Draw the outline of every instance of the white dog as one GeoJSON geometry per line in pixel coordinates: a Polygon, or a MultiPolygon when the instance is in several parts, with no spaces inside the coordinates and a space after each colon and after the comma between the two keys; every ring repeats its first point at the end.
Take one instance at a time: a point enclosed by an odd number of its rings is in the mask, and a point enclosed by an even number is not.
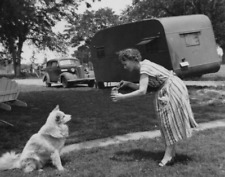
{"type": "Polygon", "coordinates": [[[68,127],[65,123],[71,120],[71,115],[67,115],[63,113],[63,112],[59,110],[58,104],[55,109],[50,113],[45,124],[41,128],[38,133],[34,134],[29,140],[26,144],[21,154],[17,154],[14,152],[9,152],[4,154],[0,159],[0,170],[7,170],[17,168],[22,169],[26,172],[30,172],[34,170],[41,170],[47,161],[51,160],[54,166],[60,171],[64,170],[63,165],[62,167],[60,156],[60,152],[64,145],[65,141],[68,136],[68,127]]]}

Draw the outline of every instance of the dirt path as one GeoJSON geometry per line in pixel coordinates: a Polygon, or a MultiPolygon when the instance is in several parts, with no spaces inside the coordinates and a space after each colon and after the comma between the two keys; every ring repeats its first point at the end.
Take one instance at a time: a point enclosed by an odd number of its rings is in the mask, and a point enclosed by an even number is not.
{"type": "Polygon", "coordinates": [[[184,81],[187,86],[193,86],[208,87],[212,87],[223,86],[221,87],[225,86],[225,81],[184,81]]]}
{"type": "Polygon", "coordinates": [[[20,88],[21,92],[25,92],[40,91],[51,91],[74,90],[86,90],[95,89],[82,85],[76,86],[69,88],[63,88],[61,84],[55,84],[51,87],[46,87],[42,80],[43,79],[15,79],[15,80],[18,84],[20,88]]]}

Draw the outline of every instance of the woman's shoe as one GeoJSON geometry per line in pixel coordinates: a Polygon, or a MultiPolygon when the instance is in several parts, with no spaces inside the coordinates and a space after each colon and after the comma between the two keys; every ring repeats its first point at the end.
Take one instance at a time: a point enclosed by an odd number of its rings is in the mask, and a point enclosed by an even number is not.
{"type": "Polygon", "coordinates": [[[161,161],[158,165],[159,165],[159,167],[169,166],[174,164],[174,157],[169,160],[165,162],[161,161]]]}

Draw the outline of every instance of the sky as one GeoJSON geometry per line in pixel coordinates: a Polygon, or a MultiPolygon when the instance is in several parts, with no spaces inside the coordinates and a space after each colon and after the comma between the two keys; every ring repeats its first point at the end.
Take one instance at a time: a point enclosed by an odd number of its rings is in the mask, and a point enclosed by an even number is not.
{"type": "MultiPolygon", "coordinates": [[[[93,10],[95,11],[101,8],[109,7],[110,8],[115,12],[115,14],[119,15],[127,6],[132,4],[132,0],[100,0],[102,1],[95,0],[94,4],[93,1],[94,0],[87,0],[85,1],[89,3],[93,6],[88,10],[93,10]]],[[[49,58],[47,59],[61,57],[60,54],[53,52],[48,51],[46,52],[41,52],[31,46],[27,45],[24,45],[22,56],[26,60],[22,60],[21,63],[30,63],[30,58],[32,57],[33,53],[34,50],[35,52],[35,58],[37,58],[37,61],[34,61],[38,63],[43,63],[45,57],[49,58]]],[[[64,28],[65,22],[61,22],[56,25],[54,29],[56,29],[60,32],[62,32],[64,28]]],[[[83,2],[80,6],[78,12],[81,13],[82,13],[87,9],[86,6],[85,2],[83,2]]],[[[69,55],[68,56],[69,58],[69,55]]]]}

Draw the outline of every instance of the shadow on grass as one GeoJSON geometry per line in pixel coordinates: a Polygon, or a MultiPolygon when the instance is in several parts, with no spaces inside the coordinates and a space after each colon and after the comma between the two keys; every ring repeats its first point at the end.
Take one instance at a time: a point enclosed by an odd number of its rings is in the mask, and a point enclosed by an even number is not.
{"type": "MultiPolygon", "coordinates": [[[[120,161],[139,161],[148,160],[150,159],[157,162],[160,162],[164,154],[164,151],[155,151],[157,152],[150,151],[146,151],[139,149],[134,149],[136,150],[126,151],[121,151],[117,152],[110,158],[111,160],[120,161]]],[[[177,154],[175,158],[175,163],[187,164],[191,161],[193,161],[193,160],[190,156],[182,154],[177,154]]]]}

